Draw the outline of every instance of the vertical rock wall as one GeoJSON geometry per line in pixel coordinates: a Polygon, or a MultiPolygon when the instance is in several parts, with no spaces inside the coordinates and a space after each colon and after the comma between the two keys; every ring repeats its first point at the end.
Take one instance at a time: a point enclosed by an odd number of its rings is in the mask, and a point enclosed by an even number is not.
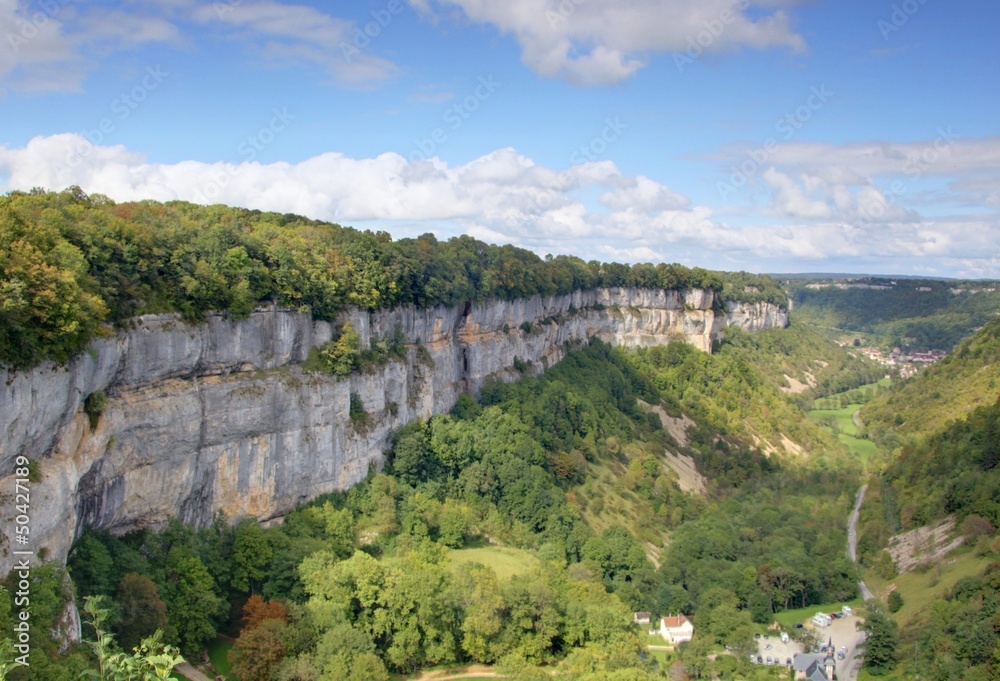
{"type": "MultiPolygon", "coordinates": [[[[406,359],[342,379],[301,371],[309,350],[330,340],[334,325],[283,309],[262,309],[239,321],[215,314],[197,326],[185,324],[172,314],[138,317],[130,329],[94,343],[90,351],[63,367],[48,365],[17,374],[0,371],[0,474],[11,475],[17,455],[37,460],[42,480],[31,483],[31,550],[63,561],[76,535],[88,525],[119,531],[160,524],[172,514],[191,524],[205,524],[220,510],[233,517],[275,518],[316,495],[346,488],[363,478],[371,465],[379,465],[392,433],[412,419],[448,411],[462,393],[476,393],[490,376],[515,380],[515,357],[540,371],[558,362],[570,348],[596,337],[613,344],[634,347],[684,340],[707,352],[728,324],[753,330],[787,325],[787,313],[774,305],[730,306],[726,315],[714,312],[712,292],[632,289],[596,289],[560,296],[421,309],[412,306],[371,313],[349,309],[336,323],[351,320],[364,346],[401,328],[410,344],[406,359]],[[109,398],[97,428],[92,432],[82,406],[86,397],[101,389],[109,398]],[[361,399],[370,422],[358,428],[348,417],[352,393],[361,399]]],[[[0,575],[14,564],[7,545],[0,554],[0,575]]],[[[4,498],[3,519],[9,523],[14,514],[13,499],[4,498]]],[[[12,477],[1,483],[13,491],[12,477]]]]}

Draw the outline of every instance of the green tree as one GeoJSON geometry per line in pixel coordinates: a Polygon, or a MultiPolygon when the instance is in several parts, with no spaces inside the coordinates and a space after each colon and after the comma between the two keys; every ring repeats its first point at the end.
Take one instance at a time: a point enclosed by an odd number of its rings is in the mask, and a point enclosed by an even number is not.
{"type": "Polygon", "coordinates": [[[80,539],[73,548],[69,560],[69,571],[76,586],[77,592],[81,597],[96,595],[111,595],[114,585],[111,581],[114,566],[113,559],[108,549],[94,534],[87,532],[80,539]]]}
{"type": "Polygon", "coordinates": [[[898,643],[898,636],[896,624],[886,616],[878,602],[871,600],[866,602],[867,614],[865,620],[856,623],[857,628],[866,632],[865,654],[864,665],[872,675],[885,675],[896,663],[896,650],[898,643]]]}
{"type": "Polygon", "coordinates": [[[196,655],[207,642],[216,636],[216,622],[227,610],[226,602],[216,593],[212,578],[202,561],[183,546],[174,546],[168,553],[166,563],[166,581],[163,591],[164,599],[168,605],[168,623],[175,632],[185,654],[196,655]]]}
{"type": "Polygon", "coordinates": [[[887,606],[890,613],[896,613],[904,606],[904,600],[898,590],[894,590],[888,595],[887,606]]]}
{"type": "Polygon", "coordinates": [[[259,590],[260,585],[267,575],[266,569],[273,557],[273,550],[258,522],[253,518],[245,518],[239,522],[236,528],[233,549],[233,556],[234,568],[232,580],[232,586],[240,591],[249,592],[259,590]]]}

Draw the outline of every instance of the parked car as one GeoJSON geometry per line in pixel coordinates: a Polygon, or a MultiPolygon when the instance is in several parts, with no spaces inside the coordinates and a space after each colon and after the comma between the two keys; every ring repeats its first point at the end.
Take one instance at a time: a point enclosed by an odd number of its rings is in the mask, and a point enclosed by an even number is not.
{"type": "Polygon", "coordinates": [[[756,659],[758,664],[762,664],[764,661],[762,656],[758,655],[756,659]]]}
{"type": "Polygon", "coordinates": [[[772,657],[771,656],[767,656],[766,660],[766,664],[768,665],[772,665],[773,663],[772,657]]]}
{"type": "Polygon", "coordinates": [[[791,666],[793,663],[792,658],[788,657],[790,658],[786,658],[786,662],[784,663],[788,666],[791,666]]]}
{"type": "Polygon", "coordinates": [[[795,623],[793,626],[793,628],[797,629],[801,629],[803,628],[803,624],[799,623],[795,623]]]}

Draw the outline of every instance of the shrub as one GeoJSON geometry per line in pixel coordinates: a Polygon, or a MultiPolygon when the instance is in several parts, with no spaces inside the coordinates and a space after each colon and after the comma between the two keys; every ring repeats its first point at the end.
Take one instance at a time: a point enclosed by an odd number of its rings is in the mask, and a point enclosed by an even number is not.
{"type": "Polygon", "coordinates": [[[904,606],[904,600],[898,591],[894,590],[889,594],[887,602],[888,609],[890,613],[896,613],[904,606]]]}
{"type": "Polygon", "coordinates": [[[91,431],[95,431],[106,406],[107,399],[105,394],[101,389],[85,397],[83,409],[88,418],[91,431]]]}

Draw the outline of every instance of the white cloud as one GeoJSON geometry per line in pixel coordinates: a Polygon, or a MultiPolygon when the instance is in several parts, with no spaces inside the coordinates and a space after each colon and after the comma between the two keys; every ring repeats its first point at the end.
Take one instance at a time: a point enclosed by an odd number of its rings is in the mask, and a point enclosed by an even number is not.
{"type": "Polygon", "coordinates": [[[720,52],[746,47],[761,49],[780,47],[801,51],[805,49],[805,41],[792,30],[787,14],[783,10],[768,11],[760,8],[796,4],[792,1],[758,3],[753,18],[747,10],[750,3],[743,0],[628,0],[510,0],[503,2],[483,0],[410,0],[410,4],[424,16],[432,15],[433,9],[460,9],[471,22],[494,25],[500,32],[513,35],[521,47],[523,63],[540,74],[586,85],[617,83],[628,78],[646,65],[649,54],[659,52],[683,52],[694,46],[702,50],[720,52]]]}
{"type": "Polygon", "coordinates": [[[607,193],[600,198],[601,203],[607,207],[622,210],[629,208],[649,213],[682,208],[686,208],[690,203],[687,198],[670,190],[663,185],[642,175],[635,178],[628,178],[627,184],[612,192],[607,193]]]}
{"type": "Polygon", "coordinates": [[[57,190],[73,184],[120,201],[148,199],[221,203],[306,216],[408,234],[435,231],[444,236],[465,232],[492,242],[515,243],[541,253],[571,253],[587,259],[660,260],[762,269],[808,268],[835,261],[870,262],[871,271],[912,271],[917,264],[942,270],[1000,276],[1000,220],[982,204],[978,215],[928,217],[898,207],[873,186],[830,185],[821,175],[773,169],[764,175],[782,214],[743,212],[737,225],[725,222],[710,206],[697,205],[651,178],[626,176],[610,161],[584,163],[561,170],[545,167],[511,148],[499,149],[462,165],[451,166],[436,158],[414,163],[394,152],[360,160],[329,151],[297,163],[153,163],[123,146],[93,146],[76,133],[33,138],[25,147],[0,147],[0,175],[11,190],[39,186],[57,190]],[[885,203],[885,211],[875,218],[873,206],[885,203]],[[600,196],[597,206],[586,197],[600,196]]]}
{"type": "Polygon", "coordinates": [[[363,83],[385,79],[399,71],[393,63],[376,56],[367,48],[373,38],[365,34],[351,21],[331,16],[309,6],[284,3],[273,0],[261,0],[257,2],[221,3],[205,3],[193,12],[194,19],[205,24],[228,26],[235,31],[235,35],[267,59],[278,64],[291,63],[307,63],[319,66],[338,82],[363,83]]]}
{"type": "Polygon", "coordinates": [[[73,11],[65,7],[57,12],[32,12],[23,4],[15,0],[0,0],[0,71],[0,93],[8,87],[29,92],[42,92],[66,90],[77,90],[85,71],[84,66],[73,48],[63,35],[63,18],[73,11]]]}
{"type": "Polygon", "coordinates": [[[825,201],[821,200],[810,199],[806,194],[809,185],[815,183],[809,182],[809,178],[805,178],[806,191],[789,176],[776,170],[772,167],[767,169],[764,174],[764,178],[775,191],[772,201],[772,206],[784,215],[797,218],[824,218],[830,216],[831,210],[825,201]]]}
{"type": "MultiPolygon", "coordinates": [[[[120,3],[97,2],[79,3],[56,0],[50,3],[28,3],[21,0],[0,0],[0,95],[7,88],[30,92],[79,91],[87,73],[97,67],[99,59],[154,43],[183,48],[219,34],[244,44],[251,53],[276,67],[309,65],[321,69],[331,81],[356,85],[380,81],[397,74],[398,66],[378,56],[371,44],[374,39],[352,21],[339,18],[307,6],[268,0],[221,0],[198,2],[191,0],[144,0],[129,2],[124,9],[120,3]]],[[[384,30],[382,25],[373,25],[371,33],[384,30]]]]}

